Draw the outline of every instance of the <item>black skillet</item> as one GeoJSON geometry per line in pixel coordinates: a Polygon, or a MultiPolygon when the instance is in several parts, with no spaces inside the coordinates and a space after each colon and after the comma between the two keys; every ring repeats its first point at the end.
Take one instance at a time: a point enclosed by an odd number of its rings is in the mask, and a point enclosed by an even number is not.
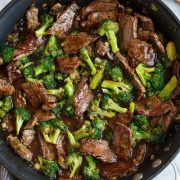
{"type": "MultiPolygon", "coordinates": [[[[159,0],[122,0],[123,2],[128,4],[138,11],[142,12],[147,12],[153,20],[160,31],[163,32],[168,39],[173,40],[176,44],[177,49],[180,54],[180,22],[170,10],[159,0]]],[[[175,121],[168,134],[166,138],[164,143],[159,146],[155,147],[155,158],[161,159],[162,163],[156,168],[151,167],[153,161],[149,160],[144,161],[138,170],[138,172],[143,173],[143,179],[151,179],[164,169],[168,165],[178,152],[180,149],[180,121],[175,121]],[[167,147],[169,147],[169,151],[167,151],[167,147]]],[[[35,180],[48,179],[36,171],[32,169],[28,163],[24,161],[13,152],[6,143],[5,141],[3,132],[0,131],[0,161],[13,175],[19,179],[26,180],[35,180]]],[[[45,0],[13,0],[0,14],[0,42],[2,43],[5,39],[5,38],[11,31],[15,23],[22,17],[29,6],[34,2],[39,8],[44,1],[45,0]]],[[[79,0],[76,2],[80,5],[84,5],[92,0],[79,0]]],[[[70,0],[62,0],[61,2],[65,3],[69,3],[70,0]]],[[[132,179],[132,176],[130,176],[122,179],[132,179]]]]}

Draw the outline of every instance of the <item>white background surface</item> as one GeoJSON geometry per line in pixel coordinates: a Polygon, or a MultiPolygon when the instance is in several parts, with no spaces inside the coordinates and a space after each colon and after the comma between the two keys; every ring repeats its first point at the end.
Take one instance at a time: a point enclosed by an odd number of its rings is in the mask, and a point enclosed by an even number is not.
{"type": "MultiPolygon", "coordinates": [[[[153,179],[154,180],[180,180],[180,153],[179,153],[169,166],[162,171],[158,176],[153,179]]],[[[180,19],[180,2],[179,4],[174,1],[176,0],[162,0],[164,3],[168,5],[170,9],[174,12],[179,19],[180,19]]],[[[12,0],[0,0],[0,10],[4,8],[3,7],[11,1],[12,0]]]]}

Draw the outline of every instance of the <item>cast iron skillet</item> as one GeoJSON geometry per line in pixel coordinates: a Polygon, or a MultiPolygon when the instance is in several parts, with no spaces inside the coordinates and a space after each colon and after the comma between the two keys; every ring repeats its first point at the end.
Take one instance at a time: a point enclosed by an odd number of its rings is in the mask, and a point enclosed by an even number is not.
{"type": "MultiPolygon", "coordinates": [[[[169,39],[175,41],[177,49],[180,54],[180,23],[178,19],[173,14],[168,7],[165,6],[161,1],[153,0],[121,0],[127,3],[131,6],[139,11],[146,11],[152,18],[159,30],[165,34],[169,39]],[[155,9],[156,11],[152,10],[155,9]]],[[[160,166],[156,168],[152,168],[152,161],[146,160],[139,168],[138,172],[143,173],[143,179],[151,179],[164,169],[170,162],[175,156],[178,152],[180,148],[180,121],[175,121],[168,134],[164,143],[155,147],[155,157],[162,160],[162,162],[160,166]],[[167,147],[170,147],[168,151],[163,150],[167,147]]],[[[0,161],[13,175],[19,179],[26,180],[43,180],[47,178],[31,168],[29,164],[16,155],[8,146],[6,143],[3,132],[0,131],[0,161]]],[[[2,43],[5,39],[5,38],[11,31],[15,23],[22,17],[29,6],[34,2],[39,8],[44,1],[45,0],[13,0],[0,14],[0,42],[2,43]]],[[[78,4],[83,6],[85,2],[86,4],[92,0],[77,0],[78,4]]],[[[69,3],[70,0],[61,0],[62,3],[69,3]]],[[[130,176],[122,179],[133,179],[130,176]]],[[[48,0],[45,1],[48,2],[48,0]]]]}

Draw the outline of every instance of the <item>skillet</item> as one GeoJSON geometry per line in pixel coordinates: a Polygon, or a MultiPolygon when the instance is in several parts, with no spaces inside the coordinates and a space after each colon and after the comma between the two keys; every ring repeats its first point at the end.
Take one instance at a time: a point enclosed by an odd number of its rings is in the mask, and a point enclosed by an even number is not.
{"type": "MultiPolygon", "coordinates": [[[[132,7],[138,11],[144,11],[148,13],[155,23],[156,27],[170,40],[174,41],[180,54],[180,22],[170,10],[169,8],[164,5],[161,1],[153,0],[123,0],[119,2],[125,3],[132,7]]],[[[155,146],[155,158],[159,159],[163,162],[156,168],[151,167],[153,161],[149,160],[144,161],[137,171],[143,174],[143,179],[151,179],[164,169],[176,155],[180,149],[180,121],[176,120],[170,129],[168,134],[165,140],[161,145],[155,146]],[[167,151],[167,147],[170,149],[167,151]]],[[[47,179],[47,178],[31,168],[29,164],[24,161],[10,149],[6,143],[4,133],[0,130],[0,161],[13,175],[19,179],[28,180],[36,180],[47,179]]],[[[10,32],[14,25],[24,14],[27,9],[34,1],[38,8],[42,3],[47,2],[48,4],[48,0],[13,0],[0,14],[0,42],[2,43],[10,32]]],[[[86,3],[90,2],[90,0],[77,0],[77,3],[82,6],[86,3]]],[[[66,4],[70,2],[70,0],[61,0],[61,2],[66,4]]],[[[124,178],[122,179],[132,179],[132,175],[124,178]]]]}

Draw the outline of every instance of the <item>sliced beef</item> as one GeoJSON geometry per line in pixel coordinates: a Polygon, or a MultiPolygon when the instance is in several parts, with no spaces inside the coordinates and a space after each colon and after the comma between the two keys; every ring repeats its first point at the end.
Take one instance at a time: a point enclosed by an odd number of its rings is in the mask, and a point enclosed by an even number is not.
{"type": "Polygon", "coordinates": [[[138,34],[138,38],[141,40],[152,43],[157,50],[161,53],[164,53],[165,51],[164,47],[162,43],[159,39],[159,38],[156,33],[149,31],[140,31],[138,34]]]}
{"type": "Polygon", "coordinates": [[[138,39],[132,38],[129,44],[128,53],[129,57],[135,61],[139,62],[137,63],[142,63],[148,66],[154,66],[156,59],[156,53],[154,49],[153,49],[151,44],[147,43],[144,41],[142,41],[138,39]]]}
{"type": "Polygon", "coordinates": [[[41,108],[46,111],[53,109],[56,105],[57,99],[54,95],[46,95],[45,101],[41,108]]]}
{"type": "Polygon", "coordinates": [[[75,115],[80,116],[86,111],[89,105],[89,104],[93,99],[93,94],[91,90],[89,89],[87,81],[88,79],[85,77],[84,76],[78,86],[77,91],[76,91],[74,96],[73,103],[75,107],[75,115]]]}
{"type": "Polygon", "coordinates": [[[24,129],[31,129],[38,124],[38,119],[34,114],[31,119],[28,121],[27,122],[23,128],[24,129]]]}
{"type": "Polygon", "coordinates": [[[9,133],[13,132],[14,130],[15,132],[15,125],[14,121],[15,123],[14,118],[12,113],[10,113],[4,118],[5,128],[3,125],[3,129],[4,129],[9,133]]]}
{"type": "Polygon", "coordinates": [[[70,54],[76,54],[78,53],[80,48],[87,46],[91,43],[95,41],[97,38],[97,36],[95,35],[91,35],[85,32],[81,32],[76,35],[70,35],[66,36],[66,39],[64,43],[64,49],[65,53],[70,54]]]}
{"type": "Polygon", "coordinates": [[[135,96],[137,100],[141,99],[141,96],[142,98],[145,92],[146,91],[144,86],[143,85],[140,80],[135,73],[133,68],[130,67],[125,57],[119,52],[117,54],[116,52],[116,57],[117,57],[120,63],[120,64],[124,71],[127,76],[131,78],[132,84],[134,85],[136,93],[136,96],[135,96]]]}
{"type": "Polygon", "coordinates": [[[51,120],[56,118],[56,117],[51,111],[47,111],[39,109],[39,111],[38,109],[35,113],[35,115],[38,120],[38,122],[47,121],[51,120]]]}
{"type": "Polygon", "coordinates": [[[131,130],[125,125],[124,125],[120,123],[116,123],[116,127],[114,127],[113,132],[113,141],[114,151],[118,158],[123,159],[128,159],[128,158],[130,155],[131,150],[132,134],[131,130]]]}
{"type": "Polygon", "coordinates": [[[102,162],[107,163],[113,163],[117,161],[117,157],[116,156],[111,150],[109,147],[108,142],[103,140],[86,139],[83,139],[80,144],[80,151],[82,154],[89,155],[87,154],[91,155],[96,158],[101,160],[102,162]]]}
{"type": "Polygon", "coordinates": [[[51,8],[49,13],[52,15],[56,16],[61,12],[63,11],[64,7],[64,6],[59,3],[55,3],[51,8]]]}
{"type": "Polygon", "coordinates": [[[65,151],[63,147],[63,143],[64,137],[63,135],[60,135],[57,141],[56,146],[57,151],[58,163],[63,169],[67,169],[67,166],[65,161],[66,157],[66,155],[65,151]]]}
{"type": "Polygon", "coordinates": [[[26,99],[20,89],[16,89],[15,92],[12,97],[13,99],[13,103],[15,107],[20,107],[25,108],[26,106],[26,99]]]}
{"type": "Polygon", "coordinates": [[[30,130],[25,130],[22,132],[22,136],[21,140],[22,144],[26,145],[24,146],[29,146],[35,137],[36,130],[35,132],[35,130],[29,129],[30,130]]]}
{"type": "Polygon", "coordinates": [[[14,51],[13,56],[13,60],[18,60],[20,57],[25,56],[31,55],[39,46],[40,45],[44,43],[44,40],[42,38],[38,38],[34,35],[31,34],[27,35],[23,41],[19,43],[19,44],[15,50],[14,51]]]}
{"type": "Polygon", "coordinates": [[[5,80],[4,79],[0,79],[0,95],[3,96],[11,96],[14,92],[15,91],[14,86],[13,86],[5,80]]]}
{"type": "Polygon", "coordinates": [[[165,113],[169,111],[170,107],[167,103],[165,103],[161,102],[156,96],[152,96],[145,98],[141,100],[135,102],[135,111],[136,113],[144,115],[150,117],[158,116],[165,113]]]}
{"type": "Polygon", "coordinates": [[[33,153],[24,145],[18,140],[18,138],[11,135],[10,135],[8,136],[7,137],[7,141],[8,143],[15,151],[21,158],[27,160],[27,161],[31,161],[32,159],[33,153]]]}
{"type": "Polygon", "coordinates": [[[178,86],[180,86],[180,60],[176,60],[174,63],[173,68],[173,73],[176,77],[178,81],[178,86]]]}
{"type": "Polygon", "coordinates": [[[129,44],[131,39],[133,38],[137,38],[137,24],[138,22],[136,17],[125,14],[120,14],[119,17],[119,21],[120,29],[119,33],[120,41],[119,40],[122,49],[126,51],[128,50],[129,44]]]}
{"type": "Polygon", "coordinates": [[[71,28],[73,24],[74,18],[76,14],[76,12],[81,8],[74,2],[72,2],[65,10],[61,12],[57,15],[57,19],[56,22],[54,22],[52,26],[49,30],[49,34],[51,34],[55,35],[59,38],[60,38],[64,37],[65,33],[69,31],[71,28]]]}
{"type": "Polygon", "coordinates": [[[22,84],[22,88],[26,95],[28,100],[34,108],[40,107],[44,102],[45,104],[46,98],[47,96],[46,91],[42,83],[38,82],[30,82],[22,84]]]}
{"type": "Polygon", "coordinates": [[[33,31],[37,29],[40,25],[40,23],[38,17],[38,12],[39,12],[38,8],[37,8],[33,6],[32,6],[27,10],[26,15],[27,25],[28,29],[33,31]]]}
{"type": "Polygon", "coordinates": [[[72,57],[62,58],[56,59],[56,70],[61,72],[64,73],[71,73],[75,72],[75,71],[78,67],[80,64],[80,59],[76,56],[72,57]]]}
{"type": "Polygon", "coordinates": [[[39,133],[38,132],[38,137],[41,148],[42,154],[45,159],[50,160],[54,160],[55,159],[54,146],[53,145],[48,143],[45,141],[43,136],[39,133]]]}
{"type": "Polygon", "coordinates": [[[139,21],[140,19],[142,30],[145,31],[154,31],[154,25],[152,19],[146,16],[140,15],[142,14],[135,13],[135,16],[138,17],[139,21]]]}

